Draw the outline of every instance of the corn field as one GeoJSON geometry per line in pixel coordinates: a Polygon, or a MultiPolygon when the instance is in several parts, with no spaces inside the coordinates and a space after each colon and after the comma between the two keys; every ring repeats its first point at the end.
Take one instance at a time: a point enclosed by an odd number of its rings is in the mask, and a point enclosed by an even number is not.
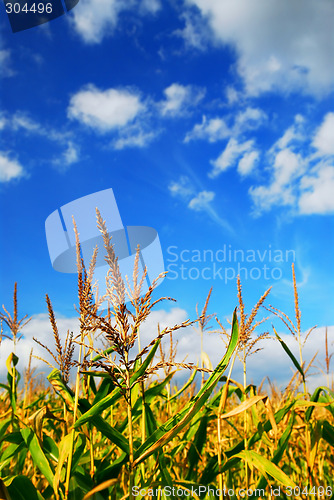
{"type": "MultiPolygon", "coordinates": [[[[255,336],[255,331],[262,322],[256,320],[259,309],[264,307],[270,289],[263,294],[248,315],[245,311],[240,280],[237,284],[236,308],[227,331],[217,319],[226,347],[215,369],[175,362],[174,331],[198,324],[202,337],[209,319],[207,312],[211,291],[202,310],[195,321],[188,321],[160,330],[149,345],[141,346],[140,334],[153,307],[166,297],[153,301],[153,294],[160,276],[151,285],[146,294],[140,294],[146,273],[138,277],[139,248],[136,255],[131,285],[123,281],[105,223],[97,210],[97,223],[102,235],[109,269],[106,279],[108,309],[100,312],[102,301],[94,292],[93,275],[97,251],[93,254],[90,266],[86,269],[80,255],[80,244],[77,230],[78,308],[81,334],[76,338],[69,332],[62,346],[50,297],[46,300],[55,343],[54,351],[35,339],[38,344],[47,350],[54,363],[46,381],[36,378],[30,362],[24,373],[24,389],[20,390],[15,347],[27,318],[18,319],[17,288],[15,284],[13,314],[6,309],[0,315],[2,337],[8,336],[13,342],[13,351],[7,360],[7,382],[0,384],[0,499],[23,500],[94,500],[149,499],[164,500],[169,498],[216,499],[263,498],[334,499],[334,393],[328,377],[328,387],[321,386],[309,394],[307,383],[308,366],[304,361],[298,295],[293,268],[295,321],[271,305],[265,308],[282,320],[282,326],[294,336],[300,350],[296,357],[274,329],[278,349],[284,349],[296,372],[284,392],[272,386],[268,391],[247,382],[247,356],[256,350],[256,342],[268,334],[255,336]],[[243,381],[234,381],[232,369],[238,356],[243,366],[243,381]],[[179,389],[174,382],[174,375],[181,370],[187,373],[186,382],[179,389]],[[104,348],[96,348],[93,341],[97,334],[103,336],[104,348]],[[165,337],[170,340],[168,352],[161,345],[165,337]],[[74,359],[74,346],[79,345],[78,359],[74,359]],[[70,369],[76,373],[74,383],[70,377],[70,369]]],[[[330,357],[326,335],[326,369],[330,375],[330,357]]]]}

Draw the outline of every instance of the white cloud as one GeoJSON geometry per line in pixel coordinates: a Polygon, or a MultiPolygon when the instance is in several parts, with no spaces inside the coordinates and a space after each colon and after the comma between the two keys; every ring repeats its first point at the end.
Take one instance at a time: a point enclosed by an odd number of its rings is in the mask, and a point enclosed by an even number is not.
{"type": "Polygon", "coordinates": [[[157,12],[161,9],[161,4],[160,0],[142,0],[140,4],[140,7],[141,11],[145,13],[145,11],[149,13],[153,13],[153,14],[157,12]]]}
{"type": "Polygon", "coordinates": [[[0,152],[0,182],[8,182],[14,179],[18,179],[24,175],[24,167],[20,164],[18,160],[10,158],[8,152],[0,152]]]}
{"type": "Polygon", "coordinates": [[[7,121],[5,117],[1,115],[0,116],[0,130],[2,130],[6,127],[6,123],[7,121]]]}
{"type": "Polygon", "coordinates": [[[334,113],[330,111],[325,117],[322,124],[316,132],[313,141],[313,145],[317,150],[319,155],[334,155],[334,113]]]}
{"type": "Polygon", "coordinates": [[[179,180],[180,181],[174,181],[169,184],[168,188],[170,192],[173,196],[179,196],[183,198],[185,198],[189,197],[193,194],[194,190],[193,186],[191,184],[190,179],[186,176],[181,176],[179,180]]]}
{"type": "Polygon", "coordinates": [[[0,57],[1,73],[1,77],[10,77],[14,75],[16,73],[11,69],[10,65],[11,61],[11,55],[10,50],[6,49],[0,49],[0,57]]]}
{"type": "Polygon", "coordinates": [[[246,152],[244,155],[241,159],[238,164],[238,172],[243,176],[249,175],[253,170],[259,159],[260,153],[256,150],[252,150],[254,151],[246,152]]]}
{"type": "Polygon", "coordinates": [[[11,128],[15,131],[20,129],[24,129],[28,132],[40,133],[42,134],[46,132],[41,130],[42,129],[39,123],[34,120],[25,113],[18,111],[12,117],[10,124],[11,128]]]}
{"type": "Polygon", "coordinates": [[[122,135],[117,139],[113,143],[113,147],[119,150],[123,149],[127,147],[138,147],[140,148],[145,147],[158,135],[154,132],[146,132],[140,129],[135,131],[126,130],[126,134],[122,135]]]}
{"type": "Polygon", "coordinates": [[[64,160],[66,165],[70,165],[79,161],[79,157],[80,155],[78,147],[72,142],[69,142],[67,148],[64,152],[63,154],[64,160]]]}
{"type": "Polygon", "coordinates": [[[291,145],[305,140],[305,135],[303,130],[304,120],[303,115],[297,114],[294,119],[294,124],[286,130],[282,136],[274,145],[271,149],[272,152],[278,149],[283,149],[291,145]]]}
{"type": "Polygon", "coordinates": [[[60,166],[61,167],[65,167],[65,168],[73,164],[78,162],[80,159],[80,149],[76,144],[71,141],[68,141],[66,148],[62,153],[60,158],[55,159],[53,163],[60,166]]]}
{"type": "Polygon", "coordinates": [[[334,166],[324,165],[318,169],[317,175],[308,175],[302,178],[301,185],[302,193],[299,200],[299,209],[301,214],[328,214],[334,212],[334,166]]]}
{"type": "MultiPolygon", "coordinates": [[[[54,339],[48,315],[47,313],[42,313],[33,316],[30,322],[23,328],[21,333],[25,336],[17,343],[16,350],[16,354],[19,358],[18,369],[22,377],[24,369],[28,366],[30,352],[33,348],[33,355],[41,357],[46,360],[55,364],[51,357],[46,350],[33,341],[33,336],[49,348],[52,352],[56,353],[56,349],[54,346],[54,339]]],[[[60,316],[56,313],[56,321],[58,328],[60,338],[63,346],[64,346],[67,330],[73,331],[76,336],[79,332],[79,322],[77,318],[67,318],[60,316]]],[[[13,350],[13,342],[7,338],[2,340],[0,350],[0,378],[5,379],[6,369],[5,361],[13,350]]],[[[31,366],[35,366],[38,371],[42,370],[46,372],[46,376],[52,370],[42,361],[33,358],[31,366]]],[[[77,358],[77,347],[75,354],[77,358]]]]}
{"type": "MultiPolygon", "coordinates": [[[[258,385],[268,376],[273,383],[277,383],[282,389],[287,386],[295,370],[290,359],[276,339],[269,339],[258,342],[257,346],[263,349],[247,359],[247,379],[250,384],[251,380],[258,385]]],[[[319,327],[314,330],[308,338],[303,350],[303,357],[307,365],[318,351],[318,354],[309,373],[314,375],[307,378],[308,388],[312,391],[320,385],[327,386],[327,380],[321,373],[319,367],[324,364],[325,354],[325,327],[319,327]]],[[[201,338],[195,327],[188,328],[179,330],[173,334],[173,340],[178,342],[177,349],[176,361],[181,362],[186,358],[186,362],[199,363],[201,348],[201,338]]],[[[153,312],[149,317],[143,329],[143,343],[148,343],[156,336],[158,321],[162,330],[165,326],[170,326],[185,320],[189,317],[184,309],[172,308],[169,313],[162,310],[153,312]]],[[[226,349],[221,337],[217,331],[204,333],[204,350],[208,355],[214,369],[224,356],[226,349]]],[[[295,337],[276,326],[279,334],[299,361],[299,349],[295,337]]],[[[242,383],[243,377],[243,367],[237,358],[233,371],[232,378],[242,383]]],[[[328,342],[330,346],[334,340],[334,326],[328,326],[328,342]]],[[[268,329],[269,325],[265,323],[257,329],[255,334],[259,334],[268,329]]],[[[168,353],[168,339],[166,336],[164,344],[168,353]]],[[[214,321],[211,322],[212,328],[214,328],[214,321]]],[[[307,332],[302,334],[303,340],[307,332]]],[[[227,324],[227,331],[231,328],[227,324]]],[[[185,372],[180,373],[185,376],[185,372]]]]}
{"type": "MultiPolygon", "coordinates": [[[[27,134],[37,135],[42,137],[59,145],[64,149],[59,158],[53,159],[50,161],[55,165],[68,166],[79,161],[80,157],[80,150],[78,145],[71,139],[72,133],[64,131],[59,131],[42,124],[33,119],[29,114],[21,111],[17,111],[11,116],[2,117],[2,128],[6,128],[15,132],[19,131],[23,131],[27,134]]],[[[0,120],[0,129],[1,127],[1,118],[0,120]]]]}
{"type": "MultiPolygon", "coordinates": [[[[33,316],[31,320],[22,330],[24,337],[17,343],[16,350],[16,354],[19,358],[18,369],[22,376],[24,370],[28,365],[31,348],[33,350],[33,355],[43,358],[51,363],[55,366],[55,362],[45,349],[44,349],[33,340],[33,336],[46,346],[57,356],[53,333],[49,318],[47,313],[42,313],[33,316]]],[[[153,310],[144,325],[140,332],[142,346],[151,342],[158,335],[158,323],[161,331],[168,326],[173,326],[182,322],[188,319],[186,311],[180,308],[174,307],[170,311],[160,310],[153,310]]],[[[79,321],[77,317],[65,317],[55,312],[56,321],[62,346],[64,347],[67,331],[74,332],[74,339],[80,332],[79,321]]],[[[4,382],[7,371],[5,361],[13,350],[14,346],[11,340],[4,338],[1,343],[0,350],[0,380],[4,382]]],[[[32,362],[32,366],[36,368],[39,373],[42,369],[46,376],[53,370],[41,360],[33,358],[32,362]]],[[[174,335],[174,341],[186,331],[182,329],[174,335]]],[[[95,347],[101,348],[102,344],[100,339],[96,339],[94,343],[95,347]]],[[[78,347],[76,344],[74,355],[74,359],[78,359],[78,347]]],[[[138,351],[135,346],[133,352],[135,356],[138,351]]]]}
{"type": "Polygon", "coordinates": [[[90,85],[72,96],[68,109],[68,115],[71,119],[75,119],[96,130],[102,133],[121,128],[130,123],[145,109],[144,105],[140,102],[140,97],[135,93],[125,89],[121,90],[111,88],[104,91],[99,89],[92,85],[90,85]]]}
{"type": "Polygon", "coordinates": [[[265,112],[258,108],[247,107],[245,110],[239,112],[236,117],[234,127],[234,133],[240,133],[246,130],[250,130],[259,128],[263,123],[266,120],[267,116],[265,112]]]}
{"type": "Polygon", "coordinates": [[[122,12],[132,10],[138,15],[154,14],[160,9],[161,5],[159,0],[128,0],[125,2],[122,0],[81,0],[79,4],[71,12],[70,20],[74,28],[86,43],[95,44],[102,42],[104,38],[112,35],[119,21],[119,17],[122,12]]]}
{"type": "Polygon", "coordinates": [[[160,103],[160,108],[162,116],[176,116],[184,114],[187,111],[189,107],[193,107],[197,105],[200,100],[204,97],[204,91],[196,88],[190,85],[185,86],[177,83],[173,83],[163,91],[165,95],[165,100],[160,103]]]}
{"type": "MultiPolygon", "coordinates": [[[[282,387],[286,386],[295,370],[289,358],[276,340],[265,340],[256,345],[264,349],[248,358],[247,369],[247,380],[259,384],[267,375],[272,382],[276,382],[282,387]]],[[[18,369],[22,376],[28,364],[30,351],[33,347],[33,354],[52,361],[50,355],[33,340],[33,336],[49,347],[51,351],[56,352],[52,330],[47,313],[43,313],[34,316],[28,325],[23,328],[24,337],[17,344],[16,353],[19,358],[18,369]]],[[[153,310],[143,325],[140,332],[142,346],[147,345],[158,335],[158,323],[161,330],[181,323],[189,318],[187,311],[178,307],[173,307],[168,311],[163,309],[153,310]]],[[[309,370],[316,375],[308,379],[308,387],[314,390],[316,386],[327,385],[326,377],[321,376],[319,366],[324,365],[325,353],[325,327],[319,327],[312,332],[307,341],[303,350],[303,357],[307,365],[317,351],[318,355],[313,364],[317,368],[309,370]]],[[[173,340],[177,345],[176,362],[182,362],[186,357],[186,362],[199,363],[201,348],[201,340],[198,331],[193,327],[189,327],[178,330],[173,333],[173,340]]],[[[214,368],[218,365],[227,350],[218,332],[204,332],[204,350],[208,355],[214,368]]],[[[66,318],[55,312],[56,320],[62,344],[64,343],[67,331],[73,331],[75,335],[79,334],[79,322],[77,317],[66,318]]],[[[5,361],[13,350],[13,342],[3,338],[0,349],[0,381],[5,381],[7,371],[5,361]]],[[[298,344],[293,336],[277,328],[278,333],[294,354],[299,359],[298,344]]],[[[52,369],[41,361],[33,357],[32,364],[39,372],[43,371],[45,379],[52,369]]],[[[242,365],[236,361],[232,377],[242,383],[242,365]]],[[[328,342],[330,346],[334,341],[334,326],[328,326],[328,342]]],[[[163,341],[164,348],[168,354],[170,339],[167,335],[163,341]]],[[[263,324],[255,334],[268,330],[268,324],[263,324]]],[[[183,371],[178,374],[184,377],[189,376],[188,372],[183,371]]],[[[78,359],[78,347],[73,358],[78,359]]],[[[134,346],[134,353],[138,352],[134,346]]],[[[214,329],[214,321],[211,324],[214,329]]],[[[306,334],[302,334],[303,340],[306,334]]]]}
{"type": "Polygon", "coordinates": [[[296,200],[296,193],[300,179],[304,172],[306,167],[306,163],[300,154],[297,154],[287,147],[275,153],[272,159],[273,165],[271,169],[271,183],[267,186],[263,186],[251,187],[249,191],[255,205],[260,210],[268,210],[274,205],[292,206],[296,200]]]}
{"type": "Polygon", "coordinates": [[[228,86],[225,91],[228,104],[231,105],[235,104],[240,100],[241,96],[239,92],[233,87],[232,86],[228,86]]]}
{"type": "Polygon", "coordinates": [[[215,198],[215,193],[211,191],[200,191],[195,197],[191,199],[188,205],[189,208],[193,210],[198,211],[206,210],[211,201],[215,198]]]}
{"type": "Polygon", "coordinates": [[[276,154],[274,164],[275,174],[275,182],[281,187],[282,187],[290,183],[297,176],[303,173],[303,161],[301,155],[297,154],[290,149],[287,148],[280,151],[276,154]]]}
{"type": "Polygon", "coordinates": [[[227,221],[221,218],[216,211],[211,205],[211,201],[214,199],[215,195],[214,191],[209,191],[202,189],[199,192],[198,190],[187,176],[181,176],[178,181],[171,182],[168,188],[172,196],[176,196],[186,203],[189,209],[199,212],[201,211],[206,213],[207,215],[213,222],[229,232],[233,232],[233,230],[227,221]]]}
{"type": "Polygon", "coordinates": [[[314,131],[312,144],[308,139],[310,133],[305,131],[306,127],[305,120],[301,115],[295,115],[294,124],[288,128],[269,150],[267,156],[269,183],[265,185],[251,186],[249,193],[254,203],[257,213],[269,210],[274,206],[289,206],[295,215],[306,215],[315,214],[322,215],[334,213],[334,168],[331,157],[334,153],[332,136],[334,138],[334,112],[326,114],[319,127],[314,131]]]}
{"type": "Polygon", "coordinates": [[[203,116],[202,123],[195,125],[192,131],[188,132],[184,140],[185,143],[198,139],[207,139],[210,143],[215,142],[226,138],[230,136],[231,132],[229,128],[224,120],[218,117],[207,120],[206,116],[203,116]]]}
{"type": "Polygon", "coordinates": [[[207,46],[208,41],[211,37],[210,30],[206,27],[202,21],[201,16],[189,10],[190,11],[185,11],[180,14],[180,18],[184,21],[184,28],[176,30],[173,33],[174,35],[183,39],[185,44],[188,48],[194,48],[198,50],[204,50],[207,46]]]}
{"type": "Polygon", "coordinates": [[[201,123],[195,125],[191,131],[187,133],[184,142],[187,143],[193,140],[204,139],[210,142],[214,142],[225,139],[232,136],[237,136],[248,130],[253,130],[259,128],[267,118],[267,116],[260,108],[255,108],[247,107],[245,110],[241,111],[235,115],[228,114],[223,118],[217,117],[209,119],[204,115],[201,123]]]}
{"type": "Polygon", "coordinates": [[[249,189],[249,193],[255,205],[256,209],[260,212],[269,210],[275,205],[287,206],[291,206],[295,201],[295,196],[292,191],[292,187],[290,186],[283,187],[275,181],[267,186],[260,185],[255,187],[253,186],[249,189]]]}
{"type": "MultiPolygon", "coordinates": [[[[330,0],[296,0],[292,3],[278,0],[234,0],[232,4],[229,0],[187,0],[188,5],[197,7],[210,28],[217,44],[230,45],[237,51],[237,71],[244,81],[247,94],[254,95],[273,90],[284,92],[295,91],[318,94],[331,91],[334,80],[333,55],[334,49],[334,40],[332,34],[332,21],[334,13],[334,3],[330,0]]],[[[192,32],[188,42],[196,38],[192,32]]],[[[203,32],[199,28],[198,37],[203,32]]]]}
{"type": "Polygon", "coordinates": [[[254,141],[249,140],[240,144],[235,138],[231,138],[228,143],[224,150],[217,159],[210,162],[213,166],[213,168],[209,174],[209,178],[214,178],[234,165],[238,158],[244,153],[249,152],[253,149],[254,141]]]}

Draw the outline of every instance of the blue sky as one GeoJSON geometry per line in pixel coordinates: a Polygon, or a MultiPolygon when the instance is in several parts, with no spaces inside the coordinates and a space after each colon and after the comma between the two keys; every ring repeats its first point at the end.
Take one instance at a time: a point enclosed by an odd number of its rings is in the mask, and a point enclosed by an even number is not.
{"type": "MultiPolygon", "coordinates": [[[[267,1],[187,0],[181,2],[152,0],[81,0],[71,13],[44,25],[14,34],[1,6],[0,204],[1,258],[0,277],[1,303],[10,309],[14,282],[18,282],[20,315],[34,316],[34,330],[45,336],[45,293],[49,294],[59,318],[69,328],[75,320],[76,276],[54,272],[49,258],[44,227],[47,216],[67,202],[112,187],[124,225],[151,226],[158,231],[168,275],[155,293],[175,297],[177,304],[159,305],[155,321],[194,320],[196,303],[203,304],[211,285],[213,289],[209,310],[225,321],[236,306],[236,275],[240,272],[246,305],[249,310],[268,287],[273,286],[268,302],[293,316],[293,291],[291,287],[291,265],[294,260],[299,288],[303,330],[319,325],[319,343],[323,344],[323,327],[327,326],[334,341],[332,310],[333,300],[334,125],[333,4],[330,0],[267,1]]],[[[31,343],[29,327],[20,349],[24,358],[31,343]]],[[[180,350],[196,355],[191,341],[180,350]]],[[[271,318],[260,331],[271,329],[271,318]]],[[[213,363],[217,352],[212,348],[213,363]]]]}

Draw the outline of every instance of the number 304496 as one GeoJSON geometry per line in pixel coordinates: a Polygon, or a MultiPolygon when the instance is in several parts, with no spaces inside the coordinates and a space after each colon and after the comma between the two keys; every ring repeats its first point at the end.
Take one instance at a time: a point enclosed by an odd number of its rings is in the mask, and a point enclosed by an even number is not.
{"type": "Polygon", "coordinates": [[[52,3],[31,3],[33,4],[29,5],[26,3],[22,5],[22,4],[15,2],[17,3],[7,3],[5,4],[6,8],[6,13],[9,14],[13,13],[17,14],[24,13],[31,13],[44,14],[44,13],[48,14],[52,13],[52,3]]]}

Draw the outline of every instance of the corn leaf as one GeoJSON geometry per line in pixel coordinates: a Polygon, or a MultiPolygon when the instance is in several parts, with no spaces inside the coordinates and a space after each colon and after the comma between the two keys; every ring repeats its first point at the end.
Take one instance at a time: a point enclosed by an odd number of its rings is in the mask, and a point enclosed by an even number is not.
{"type": "MultiPolygon", "coordinates": [[[[114,404],[121,396],[121,392],[119,388],[117,388],[110,394],[109,394],[94,405],[75,422],[74,428],[77,428],[81,425],[91,420],[95,415],[99,415],[107,408],[114,404]]],[[[145,372],[152,360],[160,343],[160,339],[159,338],[139,368],[132,376],[130,379],[130,385],[133,385],[145,372]]]]}
{"type": "Polygon", "coordinates": [[[185,480],[195,480],[197,477],[197,466],[199,461],[201,457],[202,450],[207,438],[208,416],[204,415],[200,420],[200,424],[196,433],[194,440],[191,444],[189,450],[186,461],[188,468],[188,472],[185,480]]]}
{"type": "Polygon", "coordinates": [[[61,441],[59,447],[59,457],[53,481],[53,489],[55,493],[58,492],[59,485],[62,468],[71,450],[72,434],[73,433],[68,433],[70,434],[65,435],[61,441]]]}
{"type": "Polygon", "coordinates": [[[327,441],[330,445],[334,447],[334,428],[328,421],[324,421],[323,423],[322,432],[322,438],[327,441]]]}
{"type": "Polygon", "coordinates": [[[191,385],[194,380],[197,373],[197,372],[195,369],[188,380],[181,389],[174,394],[170,397],[169,402],[170,402],[178,397],[191,385]]]}
{"type": "Polygon", "coordinates": [[[53,485],[54,475],[52,471],[49,463],[41,447],[37,437],[33,430],[28,427],[21,429],[21,433],[24,440],[31,454],[33,461],[35,465],[39,469],[46,479],[52,488],[53,485]]]}
{"type": "Polygon", "coordinates": [[[264,395],[260,395],[262,396],[254,396],[251,398],[247,399],[242,403],[232,410],[220,416],[221,419],[229,418],[237,415],[245,411],[255,404],[264,399],[268,396],[264,395]]]}
{"type": "Polygon", "coordinates": [[[0,477],[0,500],[11,500],[9,493],[3,480],[0,477]]]}
{"type": "Polygon", "coordinates": [[[84,496],[83,500],[88,500],[92,497],[97,493],[114,485],[118,483],[118,479],[111,479],[102,483],[94,488],[84,496]]]}
{"type": "MultiPolygon", "coordinates": [[[[290,419],[287,427],[278,442],[278,445],[273,457],[272,461],[276,466],[280,462],[286,449],[288,445],[292,430],[295,418],[295,414],[293,413],[290,419]]],[[[261,490],[267,486],[267,478],[263,475],[260,479],[256,487],[256,490],[261,490]]]]}
{"type": "MultiPolygon", "coordinates": [[[[334,400],[334,393],[330,389],[326,387],[321,386],[317,388],[316,389],[309,400],[313,402],[318,402],[322,392],[324,392],[329,401],[329,404],[333,404],[334,400]],[[330,400],[329,396],[331,396],[333,400],[330,400]]],[[[308,408],[305,414],[305,419],[308,423],[312,415],[314,408],[315,407],[310,407],[312,408],[308,408]]]]}
{"type": "Polygon", "coordinates": [[[239,333],[237,317],[235,309],[233,316],[232,329],[229,346],[225,355],[214,371],[205,383],[193,400],[189,402],[181,412],[171,418],[164,424],[157,429],[135,453],[134,467],[140,463],[153,453],[163,446],[180,432],[190,421],[203,405],[210,395],[226,368],[237,345],[239,333]]]}
{"type": "Polygon", "coordinates": [[[245,450],[235,456],[246,462],[250,468],[255,468],[260,471],[263,475],[267,474],[282,484],[286,487],[296,488],[295,484],[278,466],[271,462],[266,458],[251,450],[245,450]]]}
{"type": "Polygon", "coordinates": [[[274,333],[281,344],[283,348],[290,358],[294,365],[300,373],[302,376],[303,381],[305,382],[305,376],[303,370],[295,357],[289,348],[286,344],[280,337],[273,326],[274,333]]]}
{"type": "Polygon", "coordinates": [[[44,500],[42,496],[32,483],[28,477],[22,475],[18,475],[8,480],[10,481],[5,481],[9,495],[12,500],[44,500]]]}

